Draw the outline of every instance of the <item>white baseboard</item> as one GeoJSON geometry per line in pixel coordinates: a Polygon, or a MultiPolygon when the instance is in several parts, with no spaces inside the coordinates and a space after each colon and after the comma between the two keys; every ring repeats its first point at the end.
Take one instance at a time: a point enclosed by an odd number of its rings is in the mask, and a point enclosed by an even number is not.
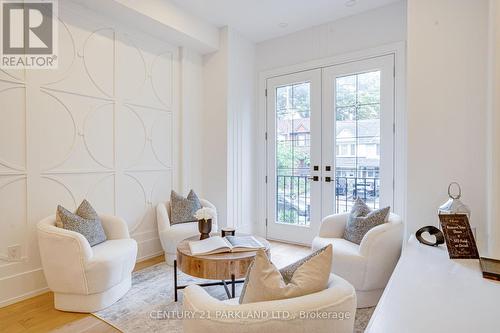
{"type": "Polygon", "coordinates": [[[0,301],[0,308],[2,308],[15,303],[46,293],[50,291],[48,287],[44,287],[36,290],[30,291],[21,295],[11,298],[6,300],[0,301]]]}
{"type": "MultiPolygon", "coordinates": [[[[27,299],[40,295],[50,291],[49,287],[46,287],[31,291],[30,291],[20,295],[4,300],[0,301],[0,308],[6,307],[7,306],[27,299]]],[[[140,258],[138,258],[136,262],[138,263],[164,254],[163,250],[155,253],[149,254],[140,258]]]]}
{"type": "Polygon", "coordinates": [[[287,244],[296,245],[306,247],[311,247],[311,244],[296,242],[291,241],[282,239],[266,237],[263,237],[270,241],[274,241],[287,244]]]}
{"type": "Polygon", "coordinates": [[[154,237],[154,238],[138,241],[138,259],[135,261],[138,262],[143,261],[158,255],[162,253],[163,251],[160,240],[158,237],[154,237]]]}
{"type": "Polygon", "coordinates": [[[152,258],[157,257],[164,254],[164,252],[163,250],[155,253],[154,253],[143,256],[137,259],[136,263],[142,262],[152,258]]]}
{"type": "Polygon", "coordinates": [[[0,278],[0,308],[43,293],[49,291],[42,268],[37,268],[32,270],[26,271],[0,278]]]}

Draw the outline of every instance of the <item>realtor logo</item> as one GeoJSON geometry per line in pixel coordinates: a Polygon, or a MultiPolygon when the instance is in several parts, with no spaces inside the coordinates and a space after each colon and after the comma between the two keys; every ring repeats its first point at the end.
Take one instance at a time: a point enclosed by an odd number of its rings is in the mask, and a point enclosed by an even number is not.
{"type": "Polygon", "coordinates": [[[48,69],[57,67],[57,56],[55,51],[57,50],[57,3],[54,1],[45,1],[35,0],[28,2],[21,2],[17,0],[1,0],[2,35],[2,43],[1,68],[14,69],[33,69],[37,68],[48,69]]]}

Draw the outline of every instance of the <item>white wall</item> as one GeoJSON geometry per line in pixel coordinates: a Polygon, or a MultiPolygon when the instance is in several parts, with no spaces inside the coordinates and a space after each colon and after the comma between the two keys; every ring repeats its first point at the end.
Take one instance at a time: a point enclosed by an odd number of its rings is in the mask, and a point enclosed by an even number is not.
{"type": "Polygon", "coordinates": [[[0,306],[45,290],[46,285],[40,263],[35,228],[38,220],[55,213],[57,203],[74,210],[83,198],[88,198],[99,212],[119,215],[127,221],[132,236],[139,244],[139,260],[162,252],[157,231],[154,206],[169,197],[170,189],[178,187],[179,156],[178,149],[178,105],[179,85],[177,48],[165,42],[123,27],[108,19],[79,8],[61,5],[59,10],[62,21],[59,28],[59,70],[0,71],[0,213],[0,306]],[[7,248],[13,245],[22,245],[22,262],[10,262],[6,260],[7,248]]]}
{"type": "Polygon", "coordinates": [[[284,36],[259,43],[256,50],[256,66],[258,71],[282,67],[290,65],[303,63],[311,60],[324,58],[344,53],[366,49],[386,44],[406,40],[406,5],[403,1],[394,4],[317,26],[284,36]]]}
{"type": "Polygon", "coordinates": [[[149,35],[162,40],[167,40],[170,44],[179,45],[185,47],[203,54],[216,51],[219,44],[219,31],[217,27],[196,17],[178,6],[173,1],[167,0],[149,0],[145,1],[129,0],[64,0],[64,3],[72,2],[97,12],[106,17],[111,17],[116,21],[136,31],[144,32],[149,35]]]}
{"type": "Polygon", "coordinates": [[[498,217],[500,213],[500,92],[500,0],[490,0],[490,31],[490,39],[489,84],[489,114],[487,119],[488,127],[488,166],[489,166],[487,183],[488,185],[488,212],[489,234],[489,255],[496,258],[500,258],[500,221],[498,217]]]}
{"type": "Polygon", "coordinates": [[[229,29],[228,88],[228,155],[228,222],[242,232],[252,232],[258,216],[255,212],[256,172],[254,165],[256,150],[256,131],[257,119],[255,109],[255,45],[233,29],[229,29]]]}
{"type": "Polygon", "coordinates": [[[190,189],[194,189],[199,196],[205,197],[203,186],[203,174],[205,167],[204,155],[203,134],[205,130],[204,126],[203,79],[203,57],[198,53],[186,48],[181,48],[180,53],[180,84],[181,88],[180,95],[181,140],[180,147],[180,151],[182,164],[181,169],[181,184],[180,188],[184,194],[188,193],[190,189]]]}
{"type": "Polygon", "coordinates": [[[219,220],[222,226],[232,226],[241,231],[250,232],[255,216],[254,211],[255,207],[253,186],[254,182],[254,170],[252,162],[254,157],[254,143],[255,114],[254,110],[255,68],[254,64],[255,54],[254,44],[229,27],[225,27],[220,30],[220,47],[217,52],[204,56],[204,75],[203,150],[204,154],[203,187],[207,198],[213,201],[217,207],[219,215],[219,220]]]}
{"type": "MultiPolygon", "coordinates": [[[[219,36],[218,29],[211,24],[202,20],[181,8],[171,1],[159,0],[149,0],[145,1],[129,0],[113,0],[109,2],[115,2],[131,9],[145,16],[146,18],[151,19],[171,28],[174,32],[168,35],[169,40],[174,39],[183,45],[187,45],[196,50],[203,52],[215,51],[218,47],[219,41],[219,36]],[[179,35],[185,38],[179,39],[179,35]]],[[[104,7],[102,1],[98,0],[93,0],[100,8],[104,7]]],[[[84,0],[86,3],[90,0],[84,0]]]]}
{"type": "Polygon", "coordinates": [[[218,214],[218,220],[221,226],[227,225],[227,176],[228,146],[227,142],[228,134],[228,116],[227,111],[228,99],[227,95],[228,77],[228,36],[227,29],[221,29],[219,50],[214,53],[203,56],[203,78],[204,82],[203,101],[203,131],[202,135],[204,167],[203,170],[203,187],[205,197],[214,203],[217,208],[218,214]]]}
{"type": "Polygon", "coordinates": [[[486,191],[487,103],[488,15],[488,0],[408,0],[408,84],[407,88],[408,108],[408,150],[407,219],[408,229],[411,233],[421,226],[438,223],[436,208],[447,199],[447,184],[453,181],[460,182],[463,192],[463,202],[469,205],[472,211],[471,224],[476,227],[480,249],[485,252],[487,237],[486,191]]]}

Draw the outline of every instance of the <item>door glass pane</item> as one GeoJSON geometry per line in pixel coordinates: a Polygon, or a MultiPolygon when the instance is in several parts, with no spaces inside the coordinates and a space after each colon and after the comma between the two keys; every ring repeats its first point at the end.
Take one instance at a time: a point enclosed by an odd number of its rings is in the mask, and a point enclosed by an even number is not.
{"type": "Polygon", "coordinates": [[[276,88],[276,188],[276,222],[281,223],[309,226],[310,222],[310,182],[309,178],[310,172],[310,81],[276,88]]]}
{"type": "Polygon", "coordinates": [[[379,208],[380,182],[379,176],[380,162],[380,71],[369,72],[336,78],[335,93],[336,117],[335,150],[335,174],[336,178],[335,207],[337,213],[349,212],[356,198],[360,197],[372,208],[379,208]]]}

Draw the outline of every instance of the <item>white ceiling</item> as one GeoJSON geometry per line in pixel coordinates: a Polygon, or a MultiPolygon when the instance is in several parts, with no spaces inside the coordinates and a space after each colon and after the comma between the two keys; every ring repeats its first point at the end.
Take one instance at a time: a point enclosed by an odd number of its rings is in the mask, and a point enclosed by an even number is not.
{"type": "Polygon", "coordinates": [[[399,0],[293,0],[171,0],[180,7],[206,21],[219,27],[228,25],[234,28],[251,40],[258,42],[284,35],[300,30],[379,7],[401,1],[399,0]],[[356,2],[353,6],[345,6],[349,2],[356,2]],[[287,27],[280,27],[280,23],[285,23],[287,27]]]}

